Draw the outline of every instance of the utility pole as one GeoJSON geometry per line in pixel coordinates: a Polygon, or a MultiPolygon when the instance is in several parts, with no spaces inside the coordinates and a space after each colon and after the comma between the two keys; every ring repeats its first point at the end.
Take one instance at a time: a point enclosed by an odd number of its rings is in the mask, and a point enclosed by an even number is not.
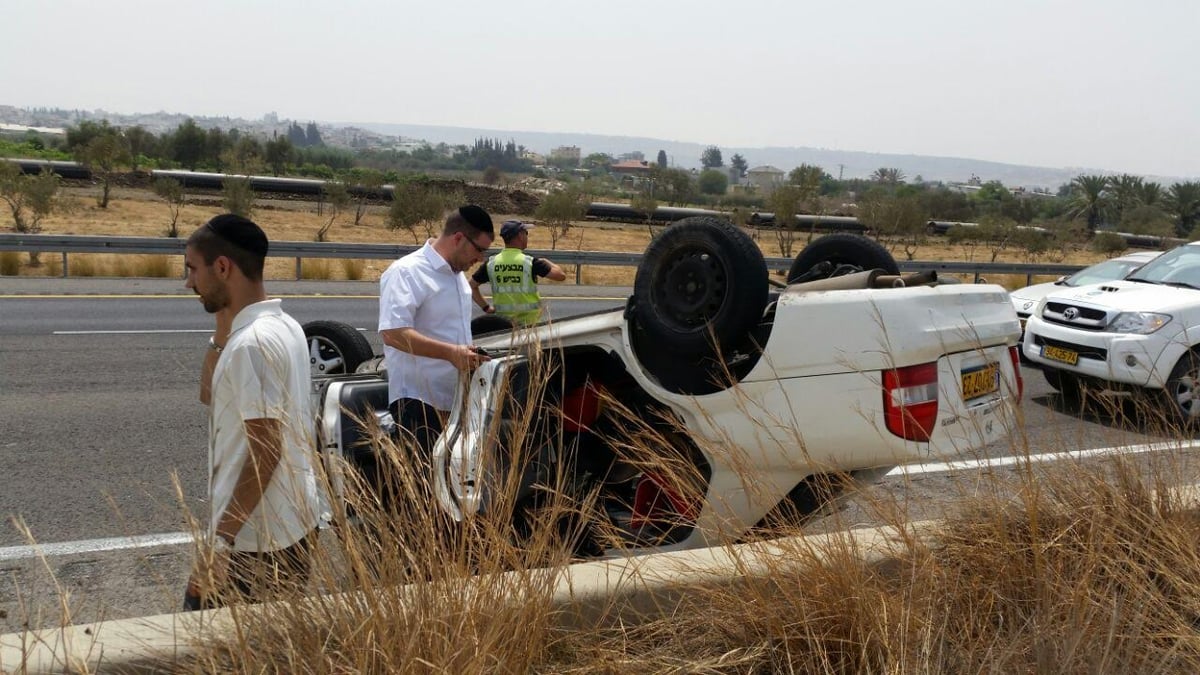
{"type": "Polygon", "coordinates": [[[844,166],[843,164],[839,164],[839,174],[838,178],[839,182],[842,181],[843,172],[844,166]]]}

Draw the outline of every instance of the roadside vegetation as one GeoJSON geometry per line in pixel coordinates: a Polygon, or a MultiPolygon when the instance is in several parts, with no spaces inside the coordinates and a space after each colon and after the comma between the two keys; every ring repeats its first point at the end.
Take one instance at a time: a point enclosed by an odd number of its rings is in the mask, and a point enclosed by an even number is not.
{"type": "MultiPolygon", "coordinates": [[[[900,260],[1089,263],[1124,252],[1127,243],[1107,230],[1161,238],[1191,238],[1200,219],[1200,182],[1184,181],[1167,186],[1133,175],[1080,175],[1054,192],[1014,189],[973,176],[961,186],[908,177],[897,167],[881,167],[866,178],[838,180],[819,166],[797,166],[768,189],[745,180],[750,162],[736,154],[726,163],[719,147],[710,146],[701,155],[702,172],[692,172],[669,166],[663,152],[636,177],[613,169],[618,159],[600,152],[577,158],[552,156],[536,166],[525,148],[510,141],[480,138],[470,145],[434,145],[405,152],[394,150],[352,150],[326,146],[315,124],[292,124],[287,134],[265,139],[235,129],[203,128],[191,119],[162,134],[85,120],[61,137],[34,133],[0,135],[0,156],[76,160],[93,170],[94,186],[69,190],[88,199],[63,199],[62,181],[52,176],[22,176],[0,161],[0,194],[16,232],[65,232],[178,236],[220,209],[271,220],[262,212],[273,207],[266,196],[253,194],[244,176],[253,173],[317,177],[331,181],[329,190],[315,201],[315,219],[307,209],[295,210],[301,225],[268,232],[272,238],[305,241],[394,241],[387,230],[404,230],[415,244],[431,235],[445,207],[469,197],[461,188],[447,187],[447,180],[543,193],[526,210],[497,216],[531,216],[545,226],[534,235],[534,248],[641,252],[656,230],[648,224],[643,238],[635,227],[618,239],[580,228],[583,205],[592,200],[622,201],[647,214],[658,206],[701,206],[724,211],[741,224],[753,213],[767,210],[780,216],[776,222],[789,223],[792,215],[857,216],[900,260]],[[153,168],[181,168],[231,173],[220,195],[191,195],[166,180],[150,186],[166,208],[152,228],[117,214],[125,200],[146,201],[145,189],[122,189],[131,173],[153,168]],[[953,227],[943,236],[931,236],[928,222],[974,223],[973,227],[953,227]],[[385,184],[397,186],[395,200],[383,201],[378,191],[385,184]]],[[[791,257],[819,233],[801,228],[771,227],[756,234],[765,254],[791,257]]],[[[633,270],[586,269],[580,279],[586,283],[629,283],[633,270]]],[[[990,279],[1013,289],[1026,284],[1026,278],[990,279]]],[[[35,253],[22,273],[45,273],[35,253]]],[[[282,277],[289,265],[274,260],[282,277]]],[[[370,262],[359,278],[372,278],[370,262]]]]}
{"type": "MultiPolygon", "coordinates": [[[[654,593],[636,602],[628,595],[565,602],[559,593],[567,566],[580,561],[572,546],[595,504],[560,475],[545,486],[547,498],[528,516],[519,541],[507,517],[479,517],[458,528],[429,506],[432,487],[404,460],[408,453],[376,433],[374,439],[397,479],[391,487],[406,498],[385,510],[352,480],[350,506],[359,524],[346,526],[349,510],[335,509],[341,527],[324,535],[309,598],[229,611],[232,630],[204,632],[186,657],[152,665],[155,672],[203,673],[444,672],[535,673],[900,673],[1027,672],[1050,673],[1190,673],[1200,668],[1200,525],[1196,500],[1169,489],[1196,479],[1185,449],[1195,435],[1177,428],[1152,400],[1118,405],[1085,399],[1052,402],[1130,433],[1166,434],[1181,446],[1161,453],[1042,464],[1030,463],[1025,435],[1014,420],[1011,452],[1022,460],[1010,467],[963,473],[938,481],[936,501],[921,484],[928,476],[903,477],[893,482],[911,495],[877,486],[852,495],[840,506],[814,513],[785,510],[746,544],[724,543],[734,577],[692,581],[667,590],[636,573],[625,575],[630,589],[654,593]],[[887,544],[866,555],[859,539],[866,525],[891,530],[887,544]]],[[[648,432],[620,449],[623,462],[652,462],[685,500],[699,498],[693,469],[661,460],[664,438],[648,432]]],[[[496,493],[496,513],[507,514],[514,506],[503,489],[496,493]]],[[[531,429],[509,429],[520,448],[531,429]]],[[[630,414],[629,429],[644,428],[644,422],[630,414]]],[[[1055,450],[1077,449],[1065,437],[1055,450]]],[[[63,611],[81,599],[63,599],[63,611]]]]}

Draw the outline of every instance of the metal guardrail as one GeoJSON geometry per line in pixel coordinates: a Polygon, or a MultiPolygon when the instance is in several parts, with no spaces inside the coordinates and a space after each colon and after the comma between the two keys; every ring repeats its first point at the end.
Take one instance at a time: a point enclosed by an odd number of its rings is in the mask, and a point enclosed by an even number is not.
{"type": "MultiPolygon", "coordinates": [[[[0,233],[0,251],[37,252],[57,252],[62,254],[62,275],[69,276],[68,254],[88,253],[183,255],[186,242],[183,238],[0,233]]],[[[301,279],[302,260],[306,258],[380,259],[395,259],[420,247],[413,245],[405,245],[323,242],[272,241],[267,256],[294,258],[296,262],[296,278],[301,279]]],[[[903,261],[898,263],[903,272],[933,270],[940,273],[974,275],[976,281],[988,274],[1025,275],[1029,282],[1034,275],[1054,276],[1069,274],[1082,268],[1078,265],[924,261],[903,261]]],[[[585,265],[636,267],[643,254],[637,253],[530,249],[529,254],[549,258],[558,264],[576,265],[576,283],[580,283],[580,269],[585,265]]],[[[769,269],[789,269],[792,258],[770,257],[765,260],[769,269]]]]}

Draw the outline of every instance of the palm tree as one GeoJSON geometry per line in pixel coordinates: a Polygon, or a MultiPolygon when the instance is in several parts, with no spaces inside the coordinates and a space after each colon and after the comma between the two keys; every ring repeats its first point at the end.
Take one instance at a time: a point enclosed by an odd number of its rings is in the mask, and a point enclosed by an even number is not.
{"type": "Polygon", "coordinates": [[[1125,212],[1134,208],[1140,203],[1140,197],[1145,181],[1139,176],[1128,174],[1122,174],[1108,178],[1108,192],[1107,199],[1113,222],[1120,222],[1125,212]]]}
{"type": "Polygon", "coordinates": [[[1200,182],[1190,181],[1171,185],[1166,194],[1164,201],[1167,211],[1175,217],[1177,231],[1180,236],[1188,236],[1200,219],[1200,182]]]}
{"type": "Polygon", "coordinates": [[[1102,216],[1108,205],[1109,195],[1105,192],[1109,185],[1109,181],[1107,177],[1099,175],[1078,175],[1071,183],[1070,213],[1074,217],[1085,215],[1089,232],[1093,232],[1100,223],[1102,216]]]}
{"type": "Polygon", "coordinates": [[[1143,205],[1148,206],[1159,206],[1163,200],[1164,192],[1162,185],[1160,183],[1149,181],[1142,184],[1137,196],[1138,201],[1143,205]]]}
{"type": "Polygon", "coordinates": [[[903,182],[905,175],[900,169],[896,168],[881,167],[873,172],[870,177],[872,181],[888,185],[897,185],[903,182]]]}

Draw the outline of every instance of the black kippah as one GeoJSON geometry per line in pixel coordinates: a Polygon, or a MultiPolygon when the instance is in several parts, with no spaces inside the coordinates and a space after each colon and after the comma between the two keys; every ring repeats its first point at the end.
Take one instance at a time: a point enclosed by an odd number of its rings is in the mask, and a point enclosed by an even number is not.
{"type": "Polygon", "coordinates": [[[230,213],[216,216],[206,223],[206,227],[219,237],[238,248],[265,258],[268,251],[268,240],[265,234],[259,226],[249,219],[230,213]]]}
{"type": "Polygon", "coordinates": [[[476,205],[470,204],[459,207],[458,211],[460,216],[476,229],[482,232],[494,237],[495,233],[493,222],[489,214],[482,208],[476,205]]]}

